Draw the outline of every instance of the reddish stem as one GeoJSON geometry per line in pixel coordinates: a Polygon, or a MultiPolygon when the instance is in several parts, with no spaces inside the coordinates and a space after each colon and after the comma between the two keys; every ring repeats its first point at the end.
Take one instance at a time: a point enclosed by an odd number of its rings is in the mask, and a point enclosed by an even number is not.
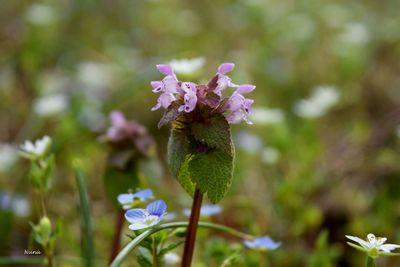
{"type": "Polygon", "coordinates": [[[121,235],[124,219],[124,212],[125,211],[121,210],[117,212],[116,216],[115,225],[115,229],[114,236],[112,242],[111,252],[109,260],[109,265],[113,261],[118,254],[119,253],[120,245],[121,235]]]}
{"type": "Polygon", "coordinates": [[[190,267],[191,265],[194,250],[196,238],[197,228],[200,215],[200,211],[202,202],[202,198],[203,196],[199,189],[196,189],[194,194],[194,198],[191,211],[188,228],[187,227],[187,232],[184,249],[184,250],[181,267],[190,267]]]}

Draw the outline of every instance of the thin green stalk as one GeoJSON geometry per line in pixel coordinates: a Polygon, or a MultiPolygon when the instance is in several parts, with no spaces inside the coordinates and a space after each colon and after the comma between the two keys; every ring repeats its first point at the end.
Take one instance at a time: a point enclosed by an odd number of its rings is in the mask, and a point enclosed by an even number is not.
{"type": "Polygon", "coordinates": [[[377,266],[375,264],[375,260],[371,257],[367,256],[366,261],[366,262],[365,266],[368,267],[373,267],[377,266]]]}
{"type": "Polygon", "coordinates": [[[90,207],[89,198],[85,183],[86,177],[78,166],[75,166],[75,173],[77,185],[78,185],[80,202],[81,224],[82,234],[81,238],[82,246],[82,257],[85,258],[85,266],[90,267],[94,266],[93,261],[94,263],[94,251],[93,232],[93,228],[90,215],[90,207]]]}
{"type": "Polygon", "coordinates": [[[152,249],[153,265],[154,267],[158,267],[160,266],[157,250],[157,246],[154,236],[152,236],[152,242],[153,240],[152,249]]]}
{"type": "MultiPolygon", "coordinates": [[[[154,228],[147,230],[139,235],[134,239],[127,244],[120,252],[111,264],[110,267],[119,267],[132,250],[133,250],[145,239],[149,236],[155,233],[166,229],[170,229],[184,227],[188,227],[189,222],[174,222],[172,223],[166,223],[154,228]]],[[[199,222],[197,227],[204,228],[213,229],[221,231],[242,239],[254,239],[255,237],[251,235],[244,233],[232,228],[223,225],[206,222],[199,222]]]]}

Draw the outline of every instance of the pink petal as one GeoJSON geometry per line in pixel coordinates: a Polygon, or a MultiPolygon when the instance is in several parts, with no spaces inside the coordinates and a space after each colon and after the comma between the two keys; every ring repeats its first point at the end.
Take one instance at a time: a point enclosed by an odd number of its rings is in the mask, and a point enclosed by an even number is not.
{"type": "Polygon", "coordinates": [[[119,111],[112,111],[109,116],[111,121],[111,124],[116,127],[123,127],[125,125],[126,121],[126,120],[123,113],[119,111]]]}
{"type": "Polygon", "coordinates": [[[234,63],[224,63],[220,65],[218,69],[218,73],[223,74],[227,73],[228,72],[232,71],[235,65],[234,63]]]}
{"type": "Polygon", "coordinates": [[[163,83],[160,81],[153,81],[152,80],[151,85],[153,89],[152,91],[154,92],[158,92],[161,91],[163,83]]]}
{"type": "Polygon", "coordinates": [[[157,69],[163,74],[168,75],[174,75],[174,73],[172,67],[168,65],[162,64],[158,64],[160,65],[156,65],[157,69]]]}
{"type": "Polygon", "coordinates": [[[244,85],[240,85],[237,90],[238,93],[243,94],[249,93],[253,91],[256,87],[256,86],[248,84],[242,84],[244,85]]]}

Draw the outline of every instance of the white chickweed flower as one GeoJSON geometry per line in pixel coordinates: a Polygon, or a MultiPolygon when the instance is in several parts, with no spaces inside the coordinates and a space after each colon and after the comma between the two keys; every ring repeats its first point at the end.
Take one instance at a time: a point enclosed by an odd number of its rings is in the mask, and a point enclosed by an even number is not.
{"type": "Polygon", "coordinates": [[[374,258],[375,258],[382,255],[383,256],[395,256],[400,255],[399,253],[392,253],[391,251],[395,249],[400,248],[400,245],[394,244],[384,244],[388,238],[384,237],[377,237],[373,234],[371,233],[367,235],[367,239],[365,240],[362,239],[358,237],[346,235],[347,238],[359,244],[359,245],[349,242],[347,242],[347,244],[359,250],[363,251],[367,253],[369,257],[374,258]]]}
{"type": "Polygon", "coordinates": [[[51,141],[50,137],[46,135],[41,139],[39,139],[34,142],[27,140],[25,141],[23,145],[20,146],[20,154],[24,157],[31,159],[35,159],[43,157],[46,153],[50,147],[51,141]]]}

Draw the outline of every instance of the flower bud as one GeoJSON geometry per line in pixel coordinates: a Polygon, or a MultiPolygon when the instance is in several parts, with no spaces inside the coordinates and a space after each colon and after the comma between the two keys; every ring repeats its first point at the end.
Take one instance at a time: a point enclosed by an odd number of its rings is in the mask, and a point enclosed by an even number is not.
{"type": "Polygon", "coordinates": [[[48,240],[50,237],[52,229],[51,222],[47,216],[44,216],[40,221],[38,227],[38,231],[40,234],[43,240],[48,240]]]}

